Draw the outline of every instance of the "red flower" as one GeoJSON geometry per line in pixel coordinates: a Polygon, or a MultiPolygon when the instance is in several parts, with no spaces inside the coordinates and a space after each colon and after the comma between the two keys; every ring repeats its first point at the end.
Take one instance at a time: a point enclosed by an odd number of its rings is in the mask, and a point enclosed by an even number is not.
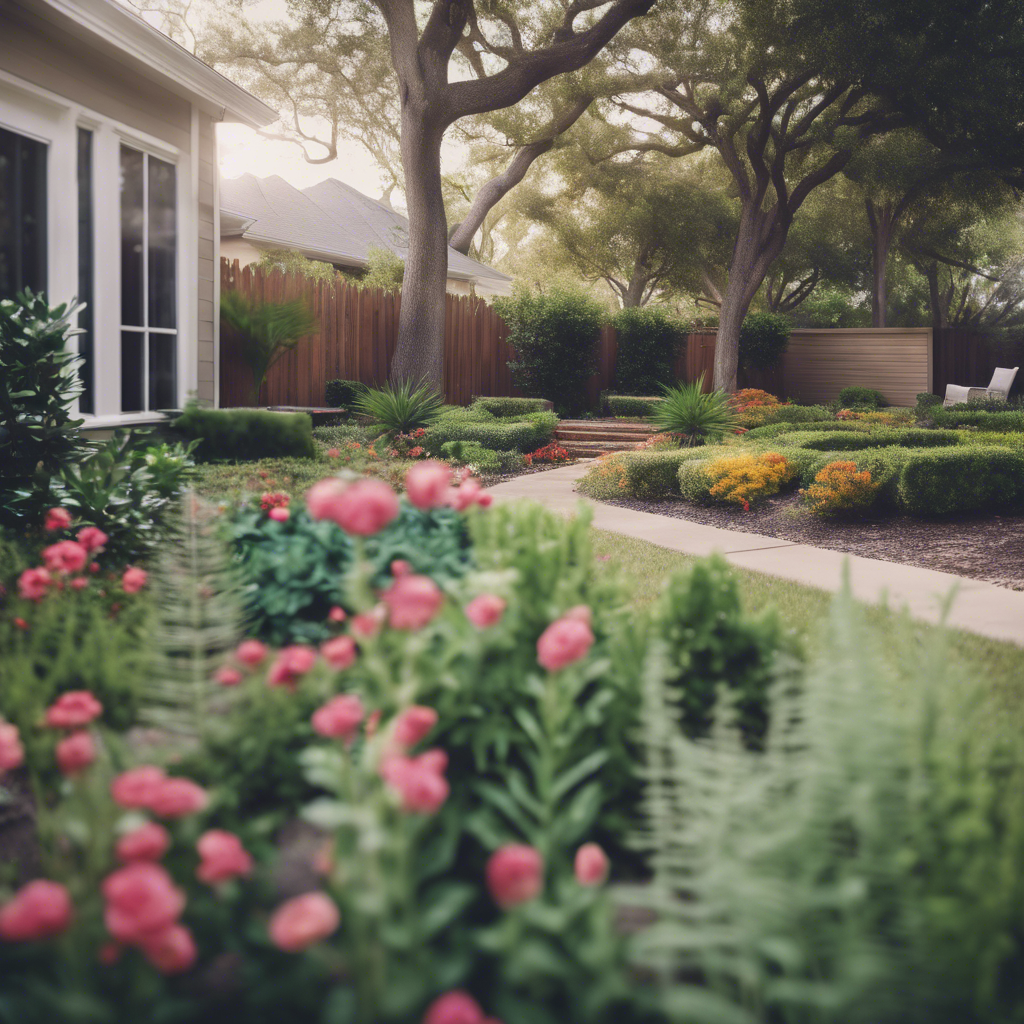
{"type": "Polygon", "coordinates": [[[80,691],[69,691],[61,695],[46,712],[45,721],[48,726],[54,728],[79,728],[89,724],[103,713],[103,706],[89,691],[80,691]]]}
{"type": "Polygon", "coordinates": [[[94,554],[102,551],[109,538],[106,533],[94,526],[87,526],[80,530],[76,536],[78,541],[89,553],[94,554]]]}
{"type": "Polygon", "coordinates": [[[290,513],[288,509],[283,507],[274,507],[269,510],[268,517],[272,520],[279,522],[286,522],[290,517],[290,513]]]}
{"type": "Polygon", "coordinates": [[[39,879],[26,883],[0,911],[0,939],[8,941],[30,941],[55,936],[66,930],[73,917],[73,907],[68,892],[62,884],[48,880],[39,879]]]}
{"type": "Polygon", "coordinates": [[[302,645],[293,645],[280,650],[270,669],[267,679],[268,685],[277,686],[294,687],[297,683],[299,678],[309,672],[315,665],[317,654],[313,648],[302,645]]]}
{"type": "Polygon", "coordinates": [[[159,824],[152,822],[147,823],[120,837],[115,846],[115,854],[120,861],[127,863],[138,861],[156,861],[162,858],[170,846],[171,840],[169,833],[159,824]]]}
{"type": "Polygon", "coordinates": [[[413,630],[420,629],[434,618],[443,604],[444,595],[434,582],[429,577],[417,575],[400,576],[381,596],[389,611],[389,620],[392,628],[413,630]]]}
{"type": "Polygon", "coordinates": [[[249,639],[240,643],[235,652],[235,659],[250,669],[258,666],[266,658],[268,651],[267,646],[255,639],[249,639]]]}
{"type": "Polygon", "coordinates": [[[9,770],[20,766],[24,760],[24,749],[20,739],[19,729],[14,725],[0,720],[0,775],[9,770]]]}
{"type": "Polygon", "coordinates": [[[183,778],[166,778],[155,788],[148,805],[149,809],[159,817],[178,818],[200,811],[206,806],[208,799],[206,791],[193,781],[183,778]]]}
{"type": "Polygon", "coordinates": [[[314,731],[323,736],[330,738],[351,739],[365,715],[364,707],[359,697],[355,695],[340,695],[333,698],[314,712],[310,721],[314,731]]]}
{"type": "Polygon", "coordinates": [[[176,923],[185,905],[185,895],[174,886],[170,876],[162,866],[146,861],[135,861],[109,875],[102,884],[102,891],[106,900],[105,921],[108,931],[118,941],[135,944],[143,944],[176,923]]]}
{"type": "Polygon", "coordinates": [[[403,755],[391,755],[385,758],[381,765],[380,772],[387,785],[400,796],[403,810],[412,813],[434,813],[443,805],[449,794],[449,786],[443,775],[447,762],[447,756],[440,751],[429,751],[415,758],[410,758],[403,755]],[[441,758],[434,757],[434,753],[441,753],[441,758]]]}
{"type": "Polygon", "coordinates": [[[71,776],[79,773],[95,761],[96,753],[93,738],[89,732],[83,730],[72,733],[57,744],[55,755],[59,769],[66,776],[71,776]]]}
{"type": "Polygon", "coordinates": [[[324,642],[321,646],[320,650],[326,662],[333,668],[340,671],[349,668],[357,659],[357,648],[354,640],[348,636],[339,636],[324,642]]]}
{"type": "Polygon", "coordinates": [[[338,458],[341,454],[339,449],[335,448],[331,448],[326,453],[329,458],[338,458]]]}
{"type": "Polygon", "coordinates": [[[70,527],[72,520],[71,516],[65,509],[58,507],[48,509],[44,524],[44,529],[49,532],[55,532],[70,527]]]}
{"type": "Polygon", "coordinates": [[[488,628],[497,624],[503,616],[506,606],[506,601],[497,595],[485,594],[475,598],[466,606],[465,611],[468,619],[479,629],[488,628]]]}
{"type": "Polygon", "coordinates": [[[124,772],[114,779],[111,785],[111,794],[114,801],[120,806],[127,809],[135,809],[148,808],[154,800],[160,788],[166,780],[165,772],[157,766],[140,766],[124,772]]]}
{"type": "Polygon", "coordinates": [[[341,480],[329,479],[314,485],[306,495],[307,507],[313,519],[328,519],[335,522],[348,533],[359,536],[370,536],[377,533],[395,519],[399,513],[398,499],[390,486],[380,480],[363,479],[346,486],[341,480]]]}
{"type": "Polygon", "coordinates": [[[212,885],[234,878],[252,874],[253,860],[236,835],[222,830],[209,830],[200,837],[196,844],[196,848],[201,858],[201,862],[196,871],[197,878],[204,883],[212,885]]]}
{"type": "Polygon", "coordinates": [[[393,577],[398,578],[412,574],[412,566],[407,560],[401,559],[394,559],[390,565],[390,570],[393,577]]]}
{"type": "Polygon", "coordinates": [[[64,540],[44,548],[41,553],[47,569],[62,575],[79,572],[84,569],[88,561],[88,551],[82,544],[72,540],[64,540]]]}
{"type": "Polygon", "coordinates": [[[579,848],[575,857],[574,868],[576,879],[583,886],[591,887],[600,885],[606,880],[609,870],[609,864],[608,857],[600,846],[595,843],[587,843],[579,848]]]}
{"type": "Polygon", "coordinates": [[[342,607],[338,606],[332,606],[327,617],[329,622],[336,623],[343,623],[347,617],[346,613],[342,607]]]}
{"type": "Polygon", "coordinates": [[[232,666],[221,666],[214,674],[213,678],[220,686],[231,687],[241,684],[243,678],[242,673],[236,668],[232,666]]]}
{"type": "Polygon", "coordinates": [[[268,930],[272,942],[280,949],[286,952],[299,952],[333,934],[340,922],[340,915],[336,906],[328,896],[321,892],[311,892],[291,899],[280,905],[271,917],[268,930]]]}
{"type": "Polygon", "coordinates": [[[498,849],[488,860],[486,871],[487,886],[496,903],[504,909],[532,900],[540,893],[543,882],[543,860],[538,850],[523,844],[509,844],[498,849]]]}
{"type": "Polygon", "coordinates": [[[413,747],[427,736],[437,723],[438,715],[434,709],[427,707],[414,705],[401,712],[397,717],[394,728],[394,740],[401,746],[407,748],[413,747]]]}
{"type": "Polygon", "coordinates": [[[20,597],[27,600],[38,601],[44,597],[52,581],[52,577],[49,571],[43,568],[31,568],[23,571],[19,577],[18,584],[20,597]]]}
{"type": "Polygon", "coordinates": [[[594,637],[589,625],[579,619],[563,617],[550,625],[537,641],[538,662],[549,671],[557,671],[581,659],[586,655],[594,641],[594,637]]]}
{"type": "Polygon", "coordinates": [[[142,569],[135,567],[127,567],[122,577],[122,584],[123,588],[126,593],[135,593],[142,589],[148,579],[148,574],[142,569]]]}
{"type": "Polygon", "coordinates": [[[378,605],[368,613],[361,613],[353,617],[351,624],[352,631],[359,636],[366,638],[372,637],[378,633],[387,616],[387,608],[383,605],[378,605]]]}
{"type": "Polygon", "coordinates": [[[422,1020],[422,1024],[484,1024],[485,1020],[481,1006],[467,993],[460,990],[453,990],[441,996],[430,1004],[422,1020]]]}
{"type": "Polygon", "coordinates": [[[139,943],[140,948],[151,964],[164,974],[175,974],[189,969],[194,963],[197,957],[197,952],[193,937],[188,928],[179,923],[171,925],[143,938],[139,943]]]}

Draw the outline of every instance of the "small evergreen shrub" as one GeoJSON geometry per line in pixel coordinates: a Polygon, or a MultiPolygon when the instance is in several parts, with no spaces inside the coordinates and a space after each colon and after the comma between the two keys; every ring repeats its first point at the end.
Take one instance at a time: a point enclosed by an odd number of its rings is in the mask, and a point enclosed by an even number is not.
{"type": "Polygon", "coordinates": [[[913,452],[901,470],[897,486],[897,500],[900,507],[910,514],[927,516],[959,513],[1020,511],[1024,506],[1024,455],[1006,448],[979,446],[959,446],[952,448],[913,452]]]}
{"type": "Polygon", "coordinates": [[[1014,432],[1024,432],[1024,410],[1012,410],[994,412],[973,408],[967,404],[960,404],[948,407],[936,407],[928,411],[937,426],[948,428],[975,427],[981,430],[1014,432]]]}
{"type": "Polygon", "coordinates": [[[354,404],[358,397],[368,390],[366,385],[359,381],[354,380],[334,379],[325,382],[325,402],[328,406],[338,408],[349,408],[354,404]]]}
{"type": "Polygon", "coordinates": [[[530,413],[550,411],[550,402],[542,398],[500,397],[477,397],[469,408],[487,412],[490,416],[498,418],[516,418],[530,413]]]}
{"type": "Polygon", "coordinates": [[[445,461],[458,466],[470,466],[478,473],[486,475],[513,472],[525,466],[525,456],[517,451],[499,451],[486,448],[478,442],[458,440],[444,443],[441,448],[440,455],[445,461]]]}
{"type": "Polygon", "coordinates": [[[825,431],[867,433],[872,429],[870,424],[857,421],[848,421],[827,420],[796,423],[784,422],[766,424],[762,426],[749,429],[744,436],[744,441],[771,440],[791,433],[814,432],[825,431]]]}
{"type": "Polygon", "coordinates": [[[894,445],[902,447],[915,448],[952,446],[959,442],[956,431],[912,429],[897,430],[891,429],[877,429],[867,433],[829,431],[819,437],[809,432],[789,442],[811,450],[824,451],[849,451],[883,447],[894,445]]]}
{"type": "Polygon", "coordinates": [[[768,313],[757,313],[746,316],[740,329],[739,346],[740,364],[748,368],[765,370],[770,369],[777,365],[787,347],[792,327],[788,318],[780,314],[768,313]]]}
{"type": "Polygon", "coordinates": [[[596,369],[596,345],[605,316],[602,306],[583,292],[554,289],[542,295],[521,290],[512,296],[494,299],[493,307],[510,328],[508,343],[515,349],[516,359],[510,365],[514,385],[527,396],[550,399],[558,410],[576,416],[587,404],[587,382],[596,369]]]}
{"type": "Polygon", "coordinates": [[[192,404],[173,424],[174,430],[190,439],[199,440],[195,456],[202,461],[223,460],[251,461],[265,458],[290,456],[313,458],[316,453],[313,443],[311,417],[305,413],[278,413],[262,410],[238,409],[206,409],[192,404]]]}
{"type": "Polygon", "coordinates": [[[919,413],[926,410],[931,411],[933,406],[941,406],[943,401],[942,397],[938,395],[930,393],[918,393],[916,397],[916,407],[919,413]]]}
{"type": "Polygon", "coordinates": [[[663,399],[656,397],[637,397],[622,395],[607,395],[605,400],[611,416],[644,419],[651,417],[663,399]]]}
{"type": "Polygon", "coordinates": [[[834,418],[830,410],[820,405],[805,406],[788,404],[761,406],[749,406],[739,413],[739,426],[749,429],[771,423],[782,423],[815,422],[834,418]]]}
{"type": "Polygon", "coordinates": [[[813,512],[825,516],[851,515],[864,512],[874,503],[880,484],[872,479],[870,471],[858,469],[855,463],[850,461],[837,461],[828,464],[817,473],[813,484],[801,492],[801,496],[813,512]]]}
{"type": "Polygon", "coordinates": [[[685,350],[687,334],[683,325],[665,309],[657,307],[622,308],[611,320],[617,332],[617,352],[615,370],[615,389],[625,395],[647,395],[657,393],[660,387],[670,385],[674,379],[673,364],[680,350],[685,350]]]}
{"type": "Polygon", "coordinates": [[[601,458],[577,484],[578,490],[586,496],[599,499],[656,499],[679,495],[679,468],[685,462],[707,458],[709,453],[716,453],[724,449],[676,448],[669,450],[654,450],[621,452],[601,458]]]}
{"type": "Polygon", "coordinates": [[[518,420],[493,420],[489,422],[480,422],[466,410],[456,415],[444,414],[428,427],[422,443],[428,452],[435,455],[442,455],[444,445],[453,441],[477,442],[483,447],[496,451],[508,451],[529,452],[546,442],[551,436],[559,420],[554,413],[546,412],[533,413],[518,420]]]}
{"type": "Polygon", "coordinates": [[[839,403],[845,408],[861,407],[879,409],[887,407],[889,403],[881,392],[871,388],[856,386],[849,386],[840,390],[838,397],[839,403]]]}

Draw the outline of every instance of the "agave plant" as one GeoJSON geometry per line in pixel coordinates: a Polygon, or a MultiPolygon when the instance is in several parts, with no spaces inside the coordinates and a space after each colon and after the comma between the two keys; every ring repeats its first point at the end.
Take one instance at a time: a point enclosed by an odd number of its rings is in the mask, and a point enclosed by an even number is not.
{"type": "Polygon", "coordinates": [[[390,434],[406,433],[426,426],[438,416],[443,405],[443,398],[428,384],[415,385],[409,379],[394,385],[389,383],[379,388],[372,388],[357,397],[353,407],[358,413],[370,417],[385,428],[390,434]]]}
{"type": "Polygon", "coordinates": [[[705,393],[703,389],[704,375],[696,380],[673,387],[663,386],[664,399],[655,406],[652,416],[653,423],[658,432],[679,435],[681,446],[696,446],[720,441],[725,435],[734,432],[739,425],[738,415],[728,401],[729,396],[720,389],[705,393]]]}

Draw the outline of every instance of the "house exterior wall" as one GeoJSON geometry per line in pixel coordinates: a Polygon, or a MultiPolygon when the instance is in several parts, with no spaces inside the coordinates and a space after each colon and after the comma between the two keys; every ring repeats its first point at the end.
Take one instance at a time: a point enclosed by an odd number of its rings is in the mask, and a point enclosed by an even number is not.
{"type": "Polygon", "coordinates": [[[48,291],[52,304],[69,300],[77,291],[78,226],[75,145],[77,128],[84,127],[93,133],[93,160],[95,413],[85,417],[87,429],[152,420],[154,413],[121,413],[120,219],[118,163],[121,144],[174,164],[176,176],[177,404],[181,406],[192,392],[207,403],[215,400],[215,301],[214,268],[216,264],[216,146],[213,120],[194,104],[133,71],[13,1],[4,2],[0,35],[0,126],[47,143],[48,259],[48,291]]]}

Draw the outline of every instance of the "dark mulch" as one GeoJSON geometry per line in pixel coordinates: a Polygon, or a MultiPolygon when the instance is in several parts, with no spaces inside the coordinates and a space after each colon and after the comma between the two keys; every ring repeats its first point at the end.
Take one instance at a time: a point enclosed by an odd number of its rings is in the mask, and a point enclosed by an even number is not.
{"type": "Polygon", "coordinates": [[[1024,590],[1024,516],[991,516],[936,520],[926,520],[902,516],[848,521],[819,518],[802,507],[796,494],[774,496],[747,511],[729,506],[700,506],[677,498],[660,501],[620,500],[608,502],[619,506],[741,532],[753,533],[877,559],[919,566],[996,584],[1015,590],[1024,590]]]}

